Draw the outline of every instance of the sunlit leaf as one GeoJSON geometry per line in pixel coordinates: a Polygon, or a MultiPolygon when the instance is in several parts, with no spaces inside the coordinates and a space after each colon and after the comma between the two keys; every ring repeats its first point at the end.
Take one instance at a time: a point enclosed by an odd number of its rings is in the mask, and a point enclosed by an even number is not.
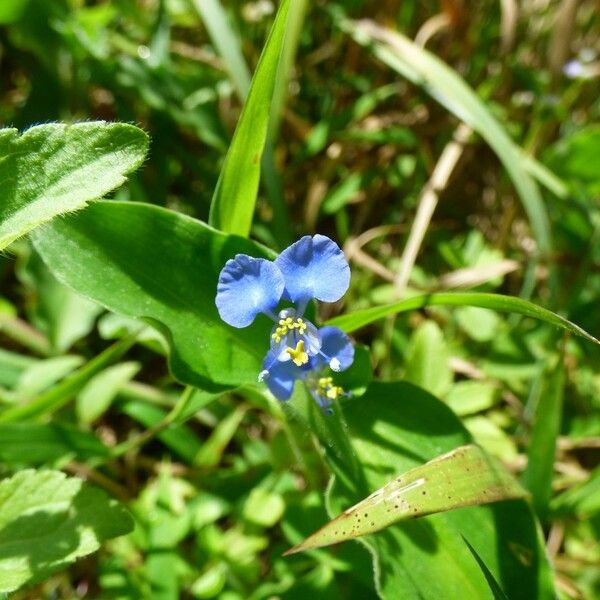
{"type": "Polygon", "coordinates": [[[497,294],[470,292],[465,293],[435,293],[413,297],[393,303],[353,312],[329,320],[326,324],[338,326],[347,332],[352,332],[387,316],[403,312],[424,308],[428,306],[475,306],[505,313],[514,313],[533,318],[563,329],[582,337],[596,344],[600,344],[599,340],[592,336],[580,327],[555,313],[521,298],[497,294]]]}
{"type": "Polygon", "coordinates": [[[373,493],[369,497],[353,506],[304,541],[287,552],[289,554],[338,543],[381,530],[399,521],[466,506],[526,497],[526,493],[499,463],[477,446],[468,445],[456,449],[421,466],[408,471],[373,493]]]}
{"type": "Polygon", "coordinates": [[[248,236],[252,222],[260,178],[261,157],[265,146],[270,118],[271,106],[286,29],[290,0],[282,0],[270,34],[265,46],[252,81],[251,86],[212,199],[209,222],[213,226],[225,232],[248,236]]]}
{"type": "Polygon", "coordinates": [[[53,124],[35,126],[21,134],[15,129],[0,129],[0,180],[2,184],[2,201],[0,205],[0,250],[6,247],[17,238],[56,216],[82,208],[89,202],[100,198],[123,183],[126,175],[140,166],[147,152],[148,139],[145,133],[137,127],[122,123],[88,122],[71,125],[53,124]]]}
{"type": "Polygon", "coordinates": [[[79,293],[120,314],[145,320],[164,334],[171,348],[170,363],[174,375],[183,382],[214,389],[255,382],[268,346],[269,319],[260,316],[252,327],[237,330],[221,321],[214,303],[219,272],[227,260],[239,252],[255,256],[271,256],[264,248],[236,236],[225,235],[192,218],[150,205],[104,201],[90,206],[85,210],[52,223],[34,232],[34,244],[46,263],[58,279],[79,293]]]}
{"type": "Polygon", "coordinates": [[[81,557],[96,551],[103,541],[129,532],[133,527],[133,522],[128,512],[114,500],[110,500],[104,492],[88,485],[78,478],[68,477],[57,471],[45,471],[25,470],[0,483],[0,592],[12,592],[26,583],[43,578],[81,557]]]}

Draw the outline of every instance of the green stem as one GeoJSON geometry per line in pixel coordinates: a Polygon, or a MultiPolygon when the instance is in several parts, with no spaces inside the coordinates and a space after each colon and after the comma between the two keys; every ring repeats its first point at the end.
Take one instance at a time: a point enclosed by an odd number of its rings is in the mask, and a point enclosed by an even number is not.
{"type": "Polygon", "coordinates": [[[24,321],[15,317],[0,316],[0,332],[19,344],[37,354],[44,356],[48,356],[53,353],[48,338],[24,321]]]}
{"type": "Polygon", "coordinates": [[[114,447],[111,451],[111,457],[114,458],[121,456],[133,449],[140,447],[152,439],[161,432],[177,422],[188,406],[196,390],[191,386],[187,386],[176,403],[168,414],[158,423],[140,434],[129,439],[114,447]]]}

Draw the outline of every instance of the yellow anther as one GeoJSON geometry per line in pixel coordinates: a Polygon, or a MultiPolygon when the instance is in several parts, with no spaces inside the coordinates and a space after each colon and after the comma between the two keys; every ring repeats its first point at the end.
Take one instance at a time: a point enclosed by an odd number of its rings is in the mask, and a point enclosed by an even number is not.
{"type": "Polygon", "coordinates": [[[285,325],[285,321],[284,319],[280,319],[279,321],[279,325],[283,325],[281,326],[285,325]]]}
{"type": "Polygon", "coordinates": [[[337,386],[330,386],[326,393],[327,398],[334,400],[338,398],[338,396],[342,395],[343,394],[343,390],[341,387],[337,386]]]}
{"type": "Polygon", "coordinates": [[[296,349],[289,347],[285,350],[289,355],[293,361],[295,365],[300,366],[308,363],[309,358],[304,348],[304,343],[301,339],[297,342],[296,349]]]}

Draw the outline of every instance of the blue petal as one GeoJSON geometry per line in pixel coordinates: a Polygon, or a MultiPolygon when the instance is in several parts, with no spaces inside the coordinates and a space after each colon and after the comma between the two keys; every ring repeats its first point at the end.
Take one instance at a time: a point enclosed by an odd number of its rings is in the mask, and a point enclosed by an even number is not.
{"type": "Polygon", "coordinates": [[[321,352],[330,367],[335,371],[342,371],[351,366],[354,358],[354,347],[349,337],[343,331],[336,327],[327,326],[320,329],[319,331],[322,343],[321,352]]]}
{"type": "Polygon", "coordinates": [[[295,381],[302,377],[302,371],[294,365],[292,361],[283,362],[279,361],[273,353],[269,352],[264,359],[263,366],[265,370],[263,380],[266,384],[273,395],[280,401],[284,401],[289,399],[293,391],[295,381]]]}
{"type": "Polygon", "coordinates": [[[283,276],[274,262],[263,259],[258,259],[239,253],[235,258],[227,261],[220,274],[217,288],[216,305],[222,319],[228,324],[238,328],[246,327],[251,324],[259,313],[268,313],[273,311],[281,298],[284,288],[284,281],[283,276]]]}
{"type": "Polygon", "coordinates": [[[275,262],[283,274],[285,282],[285,295],[293,302],[302,304],[314,298],[326,302],[334,302],[340,299],[348,289],[350,280],[350,269],[345,257],[338,245],[326,236],[317,234],[312,237],[305,236],[282,252],[277,258],[275,262]]]}

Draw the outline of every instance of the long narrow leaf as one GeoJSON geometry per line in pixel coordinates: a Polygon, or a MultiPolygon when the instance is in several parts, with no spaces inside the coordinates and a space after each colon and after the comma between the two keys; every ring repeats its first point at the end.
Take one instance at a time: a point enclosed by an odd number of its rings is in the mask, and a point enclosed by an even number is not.
{"type": "Polygon", "coordinates": [[[223,61],[231,79],[240,97],[245,100],[249,90],[251,78],[249,70],[243,56],[239,39],[229,24],[227,15],[219,0],[191,0],[194,6],[202,19],[211,39],[223,61]]]}
{"type": "Polygon", "coordinates": [[[265,146],[269,126],[271,106],[280,59],[285,37],[290,0],[283,0],[280,6],[271,31],[260,59],[239,121],[213,196],[209,219],[211,225],[225,232],[238,234],[247,237],[251,226],[260,178],[261,157],[265,146]]]}
{"type": "Polygon", "coordinates": [[[407,472],[346,511],[305,540],[285,553],[290,554],[338,543],[378,531],[400,521],[449,510],[456,508],[525,497],[526,493],[501,465],[477,446],[468,444],[407,472]]]}
{"type": "Polygon", "coordinates": [[[548,254],[551,248],[551,239],[548,217],[538,188],[534,179],[530,176],[519,149],[470,86],[451,68],[433,54],[422,48],[400,33],[385,29],[368,20],[355,22],[343,19],[340,24],[357,42],[370,48],[376,57],[397,72],[421,87],[448,110],[469,125],[482,136],[499,157],[507,171],[519,195],[528,216],[540,250],[544,254],[548,254]]]}
{"type": "Polygon", "coordinates": [[[534,318],[566,330],[599,345],[600,341],[575,324],[553,312],[522,299],[516,297],[487,293],[434,293],[415,297],[389,304],[370,308],[343,315],[329,320],[326,324],[337,326],[347,332],[351,332],[387,316],[430,306],[475,306],[508,313],[515,313],[534,318]]]}
{"type": "Polygon", "coordinates": [[[533,504],[541,516],[545,516],[552,493],[552,483],[556,450],[556,444],[561,422],[565,376],[564,363],[562,357],[557,364],[546,368],[541,375],[541,383],[536,407],[533,427],[530,438],[528,450],[528,461],[526,469],[523,475],[523,484],[531,492],[533,499],[533,504]]]}

